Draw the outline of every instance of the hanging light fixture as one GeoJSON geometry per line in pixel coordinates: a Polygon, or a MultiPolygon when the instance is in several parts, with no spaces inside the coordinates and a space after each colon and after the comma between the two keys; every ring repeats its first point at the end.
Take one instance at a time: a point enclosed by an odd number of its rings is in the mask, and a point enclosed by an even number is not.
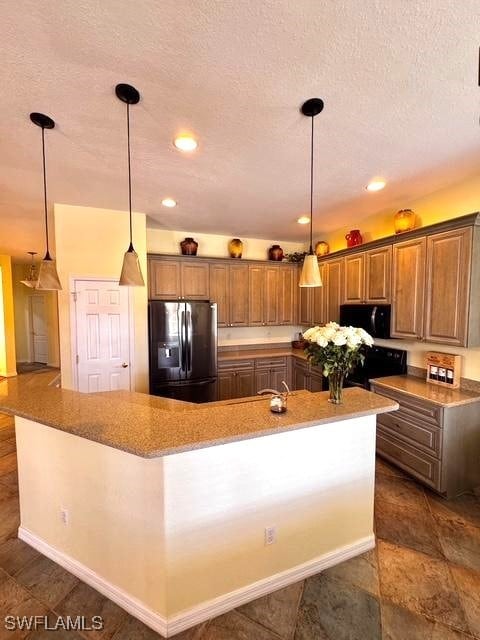
{"type": "Polygon", "coordinates": [[[302,114],[311,118],[311,161],[310,184],[310,245],[308,254],[305,257],[299,283],[299,287],[318,287],[322,286],[322,282],[317,257],[313,250],[313,198],[314,176],[314,117],[323,110],[324,104],[322,100],[318,98],[311,98],[304,103],[301,108],[302,114]]]}
{"type": "Polygon", "coordinates": [[[37,252],[30,251],[26,252],[31,256],[31,262],[29,270],[27,276],[25,280],[21,280],[21,283],[30,288],[37,288],[38,280],[38,274],[36,266],[34,262],[34,256],[37,255],[37,252]]]}
{"type": "Polygon", "coordinates": [[[47,207],[47,191],[46,168],[45,141],[45,129],[54,129],[55,123],[49,116],[35,112],[30,114],[31,121],[42,130],[42,149],[43,171],[44,203],[45,228],[46,242],[46,254],[40,265],[37,284],[35,288],[45,290],[61,290],[62,288],[57,271],[55,261],[51,256],[49,250],[48,216],[47,207]]]}
{"type": "Polygon", "coordinates": [[[119,285],[126,286],[144,286],[144,281],[139,262],[138,255],[134,250],[132,236],[132,207],[131,184],[130,134],[130,122],[129,113],[130,105],[137,104],[140,99],[140,94],[133,86],[126,84],[118,84],[115,89],[116,96],[127,105],[127,147],[128,169],[129,216],[130,244],[124,255],[122,268],[119,285]]]}

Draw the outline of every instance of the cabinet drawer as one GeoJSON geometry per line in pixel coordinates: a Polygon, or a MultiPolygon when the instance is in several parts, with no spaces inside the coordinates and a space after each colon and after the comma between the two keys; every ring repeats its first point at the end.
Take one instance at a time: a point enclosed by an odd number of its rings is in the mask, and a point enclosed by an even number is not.
{"type": "Polygon", "coordinates": [[[443,426],[443,408],[427,401],[411,397],[407,397],[403,394],[391,390],[378,387],[373,383],[373,387],[376,393],[390,398],[398,402],[400,406],[396,414],[399,417],[416,423],[420,422],[439,427],[443,426]]]}
{"type": "Polygon", "coordinates": [[[398,412],[382,414],[377,416],[377,423],[392,434],[400,439],[406,439],[409,443],[422,449],[434,457],[440,458],[441,454],[443,430],[436,427],[419,422],[417,424],[398,416],[398,412]]]}
{"type": "Polygon", "coordinates": [[[229,360],[227,361],[218,361],[218,367],[219,371],[225,371],[229,370],[234,371],[254,369],[254,360],[229,360]]]}
{"type": "Polygon", "coordinates": [[[270,358],[257,358],[255,361],[255,365],[256,369],[266,369],[283,367],[287,367],[287,362],[286,357],[274,357],[270,358]]]}
{"type": "Polygon", "coordinates": [[[379,454],[402,468],[426,484],[439,491],[443,491],[441,479],[441,462],[417,448],[413,446],[401,441],[393,436],[379,424],[377,427],[377,450],[379,454]]]}

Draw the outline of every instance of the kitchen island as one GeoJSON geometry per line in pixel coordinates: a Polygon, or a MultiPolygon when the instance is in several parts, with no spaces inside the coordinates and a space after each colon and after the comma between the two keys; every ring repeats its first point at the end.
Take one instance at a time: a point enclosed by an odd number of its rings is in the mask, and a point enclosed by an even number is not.
{"type": "Polygon", "coordinates": [[[397,410],[396,401],[356,388],[346,389],[343,405],[330,405],[327,393],[296,392],[289,398],[287,414],[271,414],[268,399],[258,397],[199,406],[130,392],[83,394],[46,386],[27,387],[20,379],[0,382],[0,410],[15,415],[21,513],[19,536],[166,637],[373,548],[373,508],[376,414],[397,410]]]}

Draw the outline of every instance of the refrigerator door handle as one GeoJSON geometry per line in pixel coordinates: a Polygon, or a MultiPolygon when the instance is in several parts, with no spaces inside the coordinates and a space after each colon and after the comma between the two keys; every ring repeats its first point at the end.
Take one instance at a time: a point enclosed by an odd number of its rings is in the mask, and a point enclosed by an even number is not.
{"type": "Polygon", "coordinates": [[[187,304],[186,319],[186,330],[187,342],[186,346],[187,356],[187,370],[190,374],[192,370],[193,348],[193,342],[192,338],[193,328],[191,308],[189,304],[187,304]]]}
{"type": "Polygon", "coordinates": [[[178,312],[179,333],[180,341],[180,368],[182,371],[186,371],[186,365],[187,367],[186,358],[186,346],[185,323],[185,312],[183,307],[179,307],[178,312]]]}

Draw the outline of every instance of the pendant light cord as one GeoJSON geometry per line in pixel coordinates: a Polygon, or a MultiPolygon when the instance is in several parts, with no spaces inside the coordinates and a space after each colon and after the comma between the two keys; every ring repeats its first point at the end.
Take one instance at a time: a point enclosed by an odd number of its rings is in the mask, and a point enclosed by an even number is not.
{"type": "Polygon", "coordinates": [[[311,120],[311,165],[310,188],[310,243],[309,254],[313,256],[313,203],[314,167],[314,118],[312,115],[311,120]]]}
{"type": "Polygon", "coordinates": [[[46,233],[46,251],[45,260],[50,260],[51,258],[49,252],[49,240],[48,225],[47,202],[47,190],[46,167],[45,140],[45,129],[42,125],[42,149],[43,171],[44,202],[45,227],[46,233]]]}
{"type": "Polygon", "coordinates": [[[131,104],[127,103],[127,139],[128,161],[128,181],[129,203],[129,223],[130,239],[130,243],[128,251],[133,252],[134,251],[133,244],[132,221],[132,204],[131,181],[131,170],[130,147],[130,125],[129,110],[131,104]]]}

